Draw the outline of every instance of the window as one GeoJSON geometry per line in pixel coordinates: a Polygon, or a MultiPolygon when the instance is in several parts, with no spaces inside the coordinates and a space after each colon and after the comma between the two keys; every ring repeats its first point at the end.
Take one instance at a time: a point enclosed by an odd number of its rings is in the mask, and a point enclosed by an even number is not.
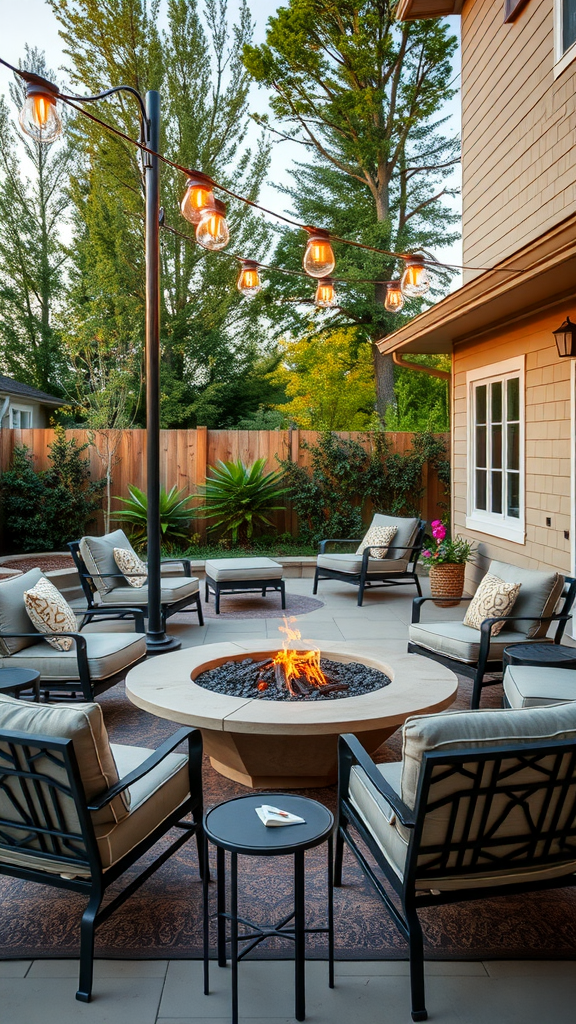
{"type": "Polygon", "coordinates": [[[32,427],[32,409],[28,407],[11,405],[10,410],[10,424],[11,428],[19,428],[23,429],[32,427]]]}
{"type": "Polygon", "coordinates": [[[524,359],[512,360],[468,374],[469,442],[469,465],[467,526],[524,544],[523,477],[523,396],[524,359]]]}
{"type": "Polygon", "coordinates": [[[566,67],[576,59],[576,0],[555,0],[554,9],[554,35],[555,57],[554,76],[558,77],[566,67]]]}

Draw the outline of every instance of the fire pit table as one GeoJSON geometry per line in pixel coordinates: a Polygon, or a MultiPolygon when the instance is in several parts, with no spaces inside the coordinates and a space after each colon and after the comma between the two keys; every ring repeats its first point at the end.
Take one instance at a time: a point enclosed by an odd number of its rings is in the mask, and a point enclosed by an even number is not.
{"type": "MultiPolygon", "coordinates": [[[[202,673],[231,661],[242,662],[249,658],[266,663],[278,653],[278,646],[268,640],[222,643],[190,648],[143,662],[128,673],[125,686],[128,697],[138,707],[168,720],[200,728],[213,768],[225,776],[248,787],[269,789],[308,788],[331,785],[337,779],[337,737],[346,731],[356,734],[371,755],[410,715],[443,710],[454,702],[459,681],[453,672],[431,660],[388,649],[385,643],[333,642],[321,647],[321,657],[343,663],[358,662],[379,670],[390,678],[390,684],[360,696],[289,701],[224,695],[198,685],[193,681],[202,673]]],[[[309,642],[292,645],[299,650],[308,650],[309,642]]]]}

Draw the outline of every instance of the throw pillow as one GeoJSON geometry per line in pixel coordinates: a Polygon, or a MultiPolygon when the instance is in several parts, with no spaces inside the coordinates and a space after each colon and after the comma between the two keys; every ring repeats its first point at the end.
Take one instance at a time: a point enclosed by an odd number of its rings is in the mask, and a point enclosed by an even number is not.
{"type": "Polygon", "coordinates": [[[377,526],[371,525],[356,552],[357,555],[361,555],[367,547],[374,547],[374,545],[382,545],[382,547],[376,548],[371,552],[370,557],[382,559],[386,557],[389,545],[397,532],[397,526],[377,526]]]}
{"type": "MultiPolygon", "coordinates": [[[[57,588],[43,576],[35,586],[24,592],[24,601],[26,610],[31,621],[40,633],[59,632],[78,632],[78,627],[76,617],[71,607],[57,588]]],[[[73,645],[73,639],[65,637],[44,637],[51,646],[60,651],[69,651],[73,645]]]]}
{"type": "Polygon", "coordinates": [[[117,565],[121,572],[125,574],[127,583],[134,588],[142,588],[147,582],[147,567],[133,551],[121,548],[114,548],[114,558],[117,565]],[[133,575],[136,573],[142,573],[142,575],[133,575]]]}
{"type": "MultiPolygon", "coordinates": [[[[483,620],[490,618],[510,614],[521,587],[521,583],[507,583],[488,572],[482,580],[469,606],[463,624],[480,630],[483,620]]],[[[499,622],[492,625],[491,630],[491,636],[497,636],[501,631],[506,622],[499,622]]]]}

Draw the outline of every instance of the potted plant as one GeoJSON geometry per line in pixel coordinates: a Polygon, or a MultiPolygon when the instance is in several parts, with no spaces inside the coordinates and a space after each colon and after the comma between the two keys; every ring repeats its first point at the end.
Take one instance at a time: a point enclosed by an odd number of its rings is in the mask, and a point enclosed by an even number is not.
{"type": "Polygon", "coordinates": [[[466,564],[473,559],[473,544],[458,535],[451,539],[447,536],[446,526],[438,519],[431,523],[433,542],[422,551],[421,561],[428,566],[431,592],[435,604],[440,607],[450,607],[457,604],[463,593],[466,564]]]}

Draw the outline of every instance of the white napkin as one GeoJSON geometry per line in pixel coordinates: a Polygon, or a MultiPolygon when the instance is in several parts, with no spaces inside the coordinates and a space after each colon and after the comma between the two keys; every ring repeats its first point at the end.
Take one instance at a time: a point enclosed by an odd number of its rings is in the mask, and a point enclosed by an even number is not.
{"type": "Polygon", "coordinates": [[[305,823],[305,819],[276,807],[268,805],[263,805],[254,809],[265,826],[281,826],[305,823]]]}

